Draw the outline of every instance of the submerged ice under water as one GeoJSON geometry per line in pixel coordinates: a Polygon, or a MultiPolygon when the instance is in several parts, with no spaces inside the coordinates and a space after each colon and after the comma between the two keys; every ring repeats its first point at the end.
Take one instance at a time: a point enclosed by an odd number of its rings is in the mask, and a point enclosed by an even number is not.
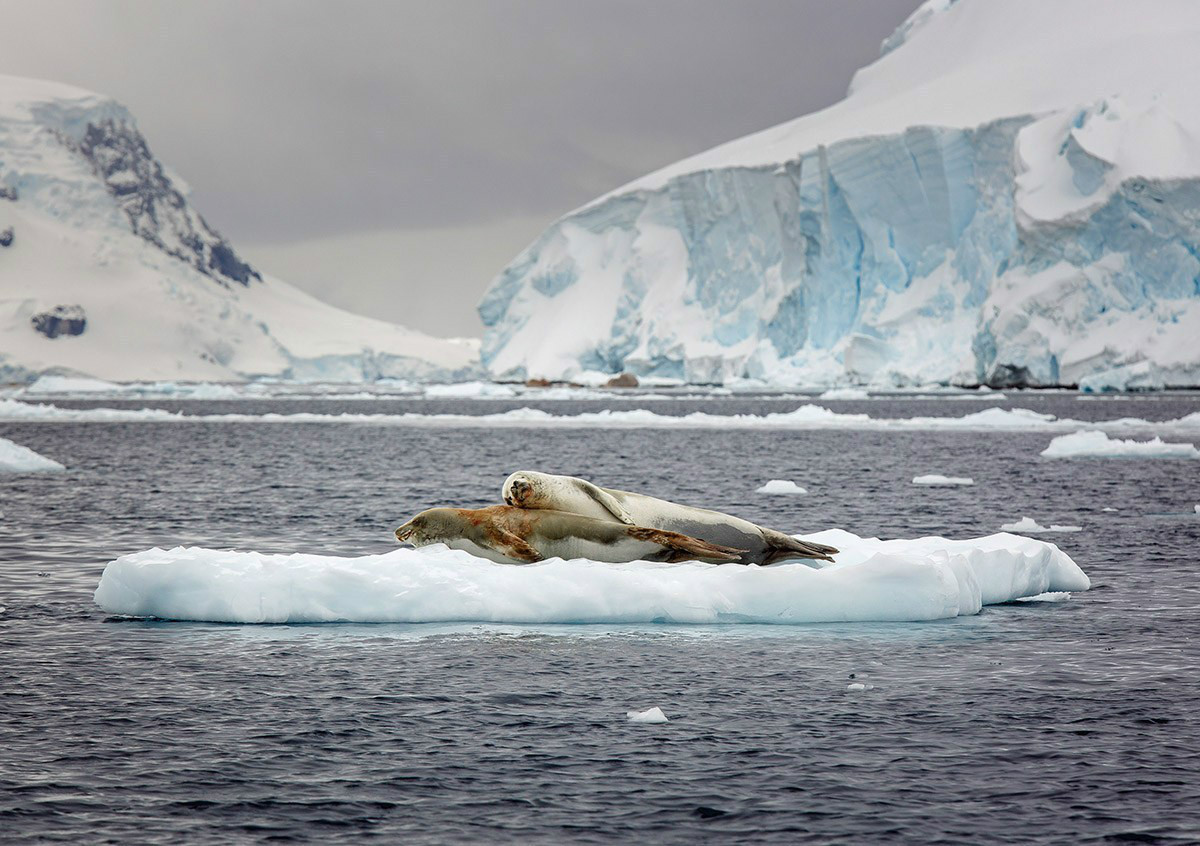
{"type": "MultiPolygon", "coordinates": [[[[1192,461],[1062,461],[1038,455],[1060,431],[864,428],[805,430],[420,427],[322,422],[269,427],[227,418],[179,426],[140,422],[3,422],[0,435],[69,467],[66,473],[0,476],[0,703],[0,808],[7,840],[24,843],[57,837],[196,843],[298,838],[355,843],[367,835],[408,842],[687,842],[719,837],[783,843],[870,840],[966,842],[987,835],[1006,842],[1188,841],[1200,830],[1200,723],[1193,706],[1200,689],[1189,644],[1198,638],[1196,474],[1192,461]],[[347,557],[395,553],[390,530],[412,512],[447,502],[473,507],[494,501],[503,477],[518,467],[535,467],[721,508],[793,532],[841,528],[861,537],[981,536],[1021,513],[1084,529],[1050,537],[1090,575],[1092,590],[986,607],[978,615],[926,622],[765,626],[421,624],[236,626],[111,618],[90,600],[107,561],[158,545],[347,557]],[[911,479],[928,467],[975,479],[973,487],[914,487],[911,479]],[[810,495],[772,498],[754,491],[772,477],[797,481],[810,495]],[[656,708],[670,717],[667,723],[631,723],[628,715],[656,708]]],[[[1051,394],[1010,398],[1005,405],[1091,422],[1123,417],[1169,422],[1198,411],[1196,396],[1134,397],[1116,404],[1051,394]]],[[[189,402],[186,413],[497,413],[497,401],[189,402]]],[[[879,418],[964,414],[960,403],[875,399],[838,408],[879,418]]],[[[737,399],[657,403],[660,414],[787,412],[781,402],[737,399]]],[[[556,415],[600,410],[594,402],[541,405],[556,415]]]]}

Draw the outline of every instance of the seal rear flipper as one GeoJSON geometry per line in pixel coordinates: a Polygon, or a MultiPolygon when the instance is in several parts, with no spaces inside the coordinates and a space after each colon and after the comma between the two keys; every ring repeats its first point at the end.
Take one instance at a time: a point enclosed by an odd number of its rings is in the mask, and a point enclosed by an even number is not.
{"type": "Polygon", "coordinates": [[[627,510],[610,494],[606,491],[591,483],[581,479],[583,491],[606,510],[618,521],[627,525],[634,525],[634,520],[627,510]]]}
{"type": "Polygon", "coordinates": [[[628,535],[634,539],[658,544],[666,548],[665,554],[657,559],[673,563],[690,560],[725,562],[733,561],[740,562],[744,550],[713,544],[685,535],[665,530],[633,526],[628,529],[628,535]]]}

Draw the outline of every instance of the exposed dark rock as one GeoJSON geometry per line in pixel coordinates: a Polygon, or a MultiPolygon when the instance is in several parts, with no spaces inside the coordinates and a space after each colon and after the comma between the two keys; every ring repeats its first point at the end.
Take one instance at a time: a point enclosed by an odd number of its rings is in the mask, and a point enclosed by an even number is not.
{"type": "Polygon", "coordinates": [[[0,199],[15,201],[19,198],[17,187],[13,186],[9,186],[0,184],[0,199]]]}
{"type": "Polygon", "coordinates": [[[78,305],[59,305],[47,311],[41,312],[32,316],[31,321],[34,329],[49,338],[55,338],[65,335],[77,336],[83,334],[86,328],[86,316],[83,308],[78,305]]]}
{"type": "Polygon", "coordinates": [[[525,383],[525,387],[543,388],[550,387],[553,383],[549,380],[542,378],[530,378],[525,383]]]}
{"type": "Polygon", "coordinates": [[[11,246],[14,240],[14,228],[10,226],[0,230],[0,247],[7,247],[11,246]]]}
{"type": "Polygon", "coordinates": [[[143,136],[135,127],[111,119],[98,124],[90,124],[76,148],[91,164],[129,219],[133,232],[174,257],[186,262],[200,272],[223,284],[232,282],[244,285],[262,278],[256,270],[238,257],[231,245],[193,210],[153,156],[143,136]]]}
{"type": "Polygon", "coordinates": [[[639,381],[635,375],[627,372],[624,372],[610,379],[605,383],[605,387],[610,388],[635,388],[639,386],[639,381]]]}
{"type": "Polygon", "coordinates": [[[994,365],[984,382],[986,386],[995,389],[1006,389],[1032,387],[1041,387],[1040,383],[1035,380],[1027,367],[999,363],[994,365]]]}

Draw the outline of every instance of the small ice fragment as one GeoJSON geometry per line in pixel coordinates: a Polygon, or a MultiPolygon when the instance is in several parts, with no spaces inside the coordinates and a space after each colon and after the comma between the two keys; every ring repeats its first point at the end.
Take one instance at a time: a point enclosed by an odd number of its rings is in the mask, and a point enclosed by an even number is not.
{"type": "Polygon", "coordinates": [[[1104,507],[1101,511],[1108,512],[1116,512],[1120,510],[1114,507],[1104,507]]]}
{"type": "Polygon", "coordinates": [[[847,685],[847,691],[862,691],[870,689],[874,686],[866,683],[855,682],[847,685]]]}
{"type": "Polygon", "coordinates": [[[773,479],[756,489],[755,493],[764,494],[780,494],[799,495],[807,493],[806,489],[789,480],[773,479]]]}
{"type": "Polygon", "coordinates": [[[975,484],[971,477],[950,477],[934,474],[914,477],[912,481],[913,485],[934,486],[966,486],[975,484]]]}
{"type": "Polygon", "coordinates": [[[1194,504],[1194,510],[1199,516],[1200,514],[1200,504],[1196,504],[1195,506],[1194,504]]]}
{"type": "Polygon", "coordinates": [[[1023,516],[1020,520],[1002,525],[999,530],[1007,532],[1040,533],[1061,532],[1066,533],[1082,531],[1082,527],[1076,526],[1052,524],[1048,527],[1040,525],[1032,518],[1023,516]]]}
{"type": "Polygon", "coordinates": [[[637,723],[654,724],[667,723],[669,720],[660,707],[653,707],[643,711],[628,711],[626,716],[629,722],[637,723]]]}

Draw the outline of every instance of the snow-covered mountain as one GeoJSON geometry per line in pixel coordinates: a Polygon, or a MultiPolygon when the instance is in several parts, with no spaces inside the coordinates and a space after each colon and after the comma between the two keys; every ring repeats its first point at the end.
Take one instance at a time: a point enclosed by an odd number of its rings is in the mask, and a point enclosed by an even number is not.
{"type": "Polygon", "coordinates": [[[940,382],[1041,385],[1125,386],[1200,385],[1200,45],[1200,4],[1189,0],[930,0],[884,42],[882,58],[857,73],[846,98],[832,107],[710,150],[642,178],[559,219],[494,280],[479,307],[486,327],[483,362],[496,377],[569,377],[585,371],[623,371],[714,383],[745,376],[782,384],[940,382]]]}
{"type": "Polygon", "coordinates": [[[56,83],[0,76],[0,382],[24,380],[44,372],[80,373],[113,380],[239,380],[258,377],[331,381],[357,381],[382,377],[445,379],[469,375],[477,369],[477,342],[432,338],[414,330],[341,311],[251,267],[188,203],[188,187],[154,158],[128,110],[112,99],[56,83]]]}

